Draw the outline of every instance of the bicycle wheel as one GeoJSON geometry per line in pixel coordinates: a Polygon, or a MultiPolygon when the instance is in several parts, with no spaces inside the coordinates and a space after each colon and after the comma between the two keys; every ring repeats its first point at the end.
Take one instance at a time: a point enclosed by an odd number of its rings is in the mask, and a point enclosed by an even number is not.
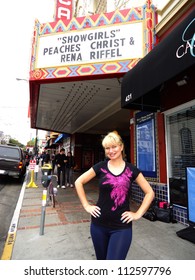
{"type": "Polygon", "coordinates": [[[55,208],[55,202],[56,204],[54,191],[53,189],[53,185],[52,182],[50,182],[49,187],[49,195],[51,203],[53,208],[55,208]]]}

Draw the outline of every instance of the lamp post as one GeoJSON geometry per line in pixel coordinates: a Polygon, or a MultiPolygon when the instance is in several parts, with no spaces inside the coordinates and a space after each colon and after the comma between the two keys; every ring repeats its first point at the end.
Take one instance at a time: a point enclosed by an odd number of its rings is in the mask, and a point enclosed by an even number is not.
{"type": "Polygon", "coordinates": [[[17,81],[24,81],[28,82],[28,79],[20,78],[16,78],[17,81]]]}
{"type": "Polygon", "coordinates": [[[38,144],[37,146],[38,142],[38,129],[36,129],[36,136],[35,140],[34,151],[36,157],[38,154],[38,144]]]}

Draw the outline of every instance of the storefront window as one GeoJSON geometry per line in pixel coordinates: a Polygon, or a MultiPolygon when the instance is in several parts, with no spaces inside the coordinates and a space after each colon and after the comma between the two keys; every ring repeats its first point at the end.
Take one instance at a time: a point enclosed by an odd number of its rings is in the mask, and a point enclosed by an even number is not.
{"type": "Polygon", "coordinates": [[[166,116],[167,140],[168,164],[168,170],[170,190],[170,199],[172,203],[178,204],[183,206],[187,206],[186,178],[186,167],[195,167],[195,106],[193,107],[189,107],[185,109],[178,111],[166,116]]]}

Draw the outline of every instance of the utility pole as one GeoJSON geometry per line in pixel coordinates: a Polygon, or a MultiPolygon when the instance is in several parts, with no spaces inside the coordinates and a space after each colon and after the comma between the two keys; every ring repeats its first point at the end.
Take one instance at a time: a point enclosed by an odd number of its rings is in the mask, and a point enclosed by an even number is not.
{"type": "Polygon", "coordinates": [[[36,129],[36,135],[34,148],[35,154],[36,157],[38,154],[38,129],[36,129]]]}

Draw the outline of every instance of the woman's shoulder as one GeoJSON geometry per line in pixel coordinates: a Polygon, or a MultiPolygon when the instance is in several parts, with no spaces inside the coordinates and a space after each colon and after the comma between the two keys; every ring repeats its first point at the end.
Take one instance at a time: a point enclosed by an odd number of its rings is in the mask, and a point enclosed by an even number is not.
{"type": "Polygon", "coordinates": [[[103,161],[101,161],[93,165],[93,168],[95,171],[101,169],[99,168],[103,168],[107,166],[107,161],[105,160],[103,161]]]}
{"type": "Polygon", "coordinates": [[[127,167],[133,172],[135,177],[137,177],[140,172],[141,172],[137,167],[137,166],[129,162],[126,162],[126,167],[127,167]]]}
{"type": "Polygon", "coordinates": [[[130,162],[127,162],[126,160],[126,166],[127,166],[133,169],[138,169],[135,164],[134,164],[130,162]]]}

